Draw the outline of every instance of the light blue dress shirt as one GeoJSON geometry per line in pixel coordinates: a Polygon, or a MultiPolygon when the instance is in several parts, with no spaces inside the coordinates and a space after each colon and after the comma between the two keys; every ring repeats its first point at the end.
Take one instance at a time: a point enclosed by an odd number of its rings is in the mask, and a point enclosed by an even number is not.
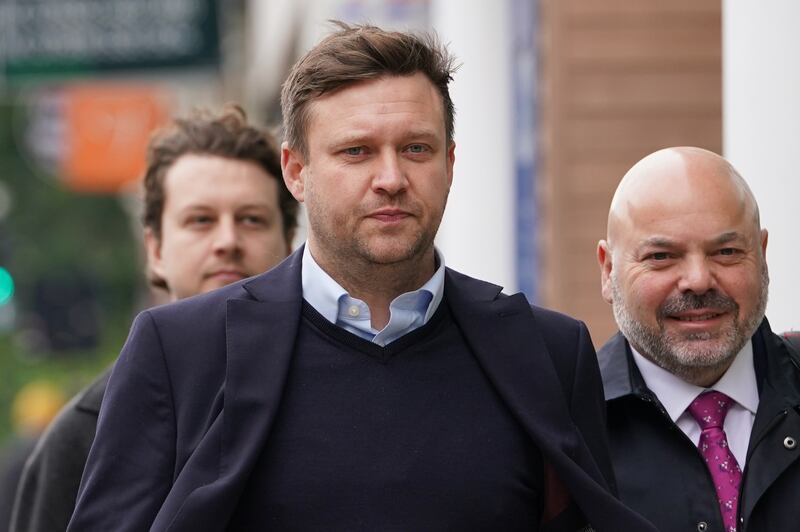
{"type": "Polygon", "coordinates": [[[330,322],[378,345],[384,346],[427,323],[436,311],[443,298],[445,265],[441,255],[436,249],[438,267],[433,276],[419,289],[399,295],[390,303],[390,320],[380,332],[372,327],[370,311],[366,303],[349,295],[346,290],[324,271],[314,259],[307,243],[303,252],[301,273],[303,297],[312,307],[330,322]]]}

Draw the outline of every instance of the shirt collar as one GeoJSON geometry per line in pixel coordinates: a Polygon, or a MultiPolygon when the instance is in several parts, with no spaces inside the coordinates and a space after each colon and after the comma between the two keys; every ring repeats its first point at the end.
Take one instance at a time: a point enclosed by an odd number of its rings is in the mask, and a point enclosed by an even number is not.
{"type": "MultiPolygon", "coordinates": [[[[339,312],[339,303],[342,298],[349,296],[344,288],[321,268],[314,258],[307,242],[303,251],[301,274],[303,297],[311,306],[331,323],[336,323],[339,312]]],[[[438,266],[432,277],[416,291],[408,292],[400,295],[392,301],[391,306],[412,307],[417,299],[408,295],[424,291],[428,292],[431,296],[424,313],[423,323],[427,323],[437,309],[443,298],[445,271],[444,260],[439,250],[435,249],[436,262],[438,266]]]]}
{"type": "MultiPolygon", "coordinates": [[[[706,389],[685,381],[647,359],[631,346],[634,360],[647,386],[658,398],[674,423],[679,418],[697,396],[706,389]]],[[[750,339],[736,356],[732,364],[719,380],[709,388],[724,393],[754,415],[758,405],[758,392],[753,362],[753,353],[752,342],[750,339]]]]}
{"type": "Polygon", "coordinates": [[[307,242],[303,251],[301,272],[303,297],[311,306],[331,323],[335,323],[337,319],[339,298],[347,292],[320,267],[311,254],[309,246],[307,242]]]}

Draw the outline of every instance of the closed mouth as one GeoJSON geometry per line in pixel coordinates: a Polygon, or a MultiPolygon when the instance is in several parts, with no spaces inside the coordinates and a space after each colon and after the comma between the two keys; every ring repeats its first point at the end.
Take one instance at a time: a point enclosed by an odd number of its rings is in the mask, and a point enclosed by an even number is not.
{"type": "Polygon", "coordinates": [[[412,215],[406,211],[398,209],[382,209],[380,210],[374,211],[369,214],[368,217],[376,219],[383,221],[395,221],[406,218],[412,215]]]}
{"type": "Polygon", "coordinates": [[[247,277],[247,275],[237,270],[221,270],[213,272],[206,275],[206,278],[221,277],[234,277],[243,278],[247,277]]]}
{"type": "Polygon", "coordinates": [[[671,318],[679,321],[692,322],[706,321],[709,320],[714,319],[722,315],[721,313],[711,313],[707,314],[692,316],[671,316],[671,318]]]}

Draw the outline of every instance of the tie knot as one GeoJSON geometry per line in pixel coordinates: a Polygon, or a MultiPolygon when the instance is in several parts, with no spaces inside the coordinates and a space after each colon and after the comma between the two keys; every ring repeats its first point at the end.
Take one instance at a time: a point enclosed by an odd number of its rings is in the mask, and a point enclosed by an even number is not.
{"type": "Polygon", "coordinates": [[[702,430],[715,427],[722,428],[725,417],[729,409],[733,405],[733,400],[723,393],[716,391],[710,391],[702,393],[696,397],[687,409],[697,422],[702,430]]]}

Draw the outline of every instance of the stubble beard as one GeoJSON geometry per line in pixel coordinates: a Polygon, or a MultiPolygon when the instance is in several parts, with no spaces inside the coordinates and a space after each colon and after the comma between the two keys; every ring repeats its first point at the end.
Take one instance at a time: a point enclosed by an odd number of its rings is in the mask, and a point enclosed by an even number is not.
{"type": "Polygon", "coordinates": [[[763,319],[767,303],[769,280],[767,268],[764,264],[761,271],[761,285],[757,304],[749,316],[740,316],[740,307],[732,298],[714,291],[701,295],[684,294],[667,299],[658,309],[657,329],[635,319],[626,306],[616,275],[611,275],[612,297],[612,307],[615,319],[622,334],[647,358],[664,369],[688,382],[696,383],[716,370],[727,368],[745,344],[753,335],[763,319]],[[710,307],[731,312],[734,317],[733,323],[716,333],[707,332],[684,335],[668,332],[663,324],[668,315],[683,311],[710,307]]]}
{"type": "MultiPolygon", "coordinates": [[[[324,253],[324,259],[333,277],[341,284],[355,286],[367,284],[392,287],[388,289],[407,291],[409,286],[416,284],[419,272],[425,270],[423,262],[428,257],[432,259],[434,239],[442,218],[444,207],[432,215],[427,226],[418,225],[413,232],[403,229],[394,237],[390,234],[380,235],[365,232],[359,225],[363,223],[363,214],[371,209],[362,208],[338,217],[313,202],[307,203],[309,225],[316,246],[314,251],[324,253]]],[[[425,211],[421,206],[407,202],[397,205],[418,217],[425,211]]]]}

